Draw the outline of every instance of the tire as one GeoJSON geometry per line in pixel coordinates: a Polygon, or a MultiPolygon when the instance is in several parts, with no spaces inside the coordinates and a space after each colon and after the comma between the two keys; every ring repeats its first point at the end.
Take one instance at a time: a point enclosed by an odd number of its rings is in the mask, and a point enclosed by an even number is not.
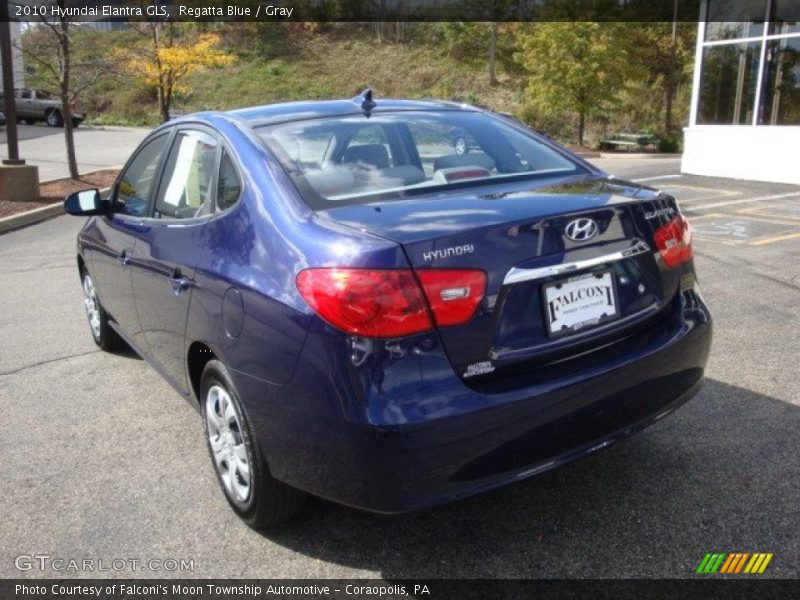
{"type": "Polygon", "coordinates": [[[48,126],[53,127],[63,127],[63,118],[61,113],[58,109],[53,109],[46,114],[45,120],[48,126]]]}
{"type": "Polygon", "coordinates": [[[97,296],[93,281],[87,270],[81,270],[84,299],[84,305],[93,339],[97,346],[105,351],[113,351],[122,349],[126,345],[124,341],[110,325],[108,315],[102,306],[97,296]]]}
{"type": "Polygon", "coordinates": [[[229,375],[223,364],[217,360],[210,360],[204,369],[201,379],[201,392],[200,397],[204,428],[209,453],[219,483],[227,501],[236,514],[249,526],[257,529],[283,522],[297,513],[302,507],[306,498],[305,494],[273,478],[251,428],[251,422],[229,375]]]}

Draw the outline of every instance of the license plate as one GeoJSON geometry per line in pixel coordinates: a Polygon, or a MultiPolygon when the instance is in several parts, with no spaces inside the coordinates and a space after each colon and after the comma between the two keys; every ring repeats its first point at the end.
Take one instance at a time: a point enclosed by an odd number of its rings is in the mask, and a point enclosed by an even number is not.
{"type": "Polygon", "coordinates": [[[558,337],[571,334],[617,318],[619,314],[614,276],[610,270],[578,276],[544,285],[544,299],[547,329],[549,337],[558,337]]]}

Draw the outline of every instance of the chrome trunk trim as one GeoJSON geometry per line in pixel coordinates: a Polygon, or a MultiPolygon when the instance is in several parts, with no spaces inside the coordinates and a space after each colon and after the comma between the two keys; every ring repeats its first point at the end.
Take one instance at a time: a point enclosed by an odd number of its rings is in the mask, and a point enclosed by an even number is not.
{"type": "Polygon", "coordinates": [[[504,278],[503,285],[507,285],[559,275],[567,274],[607,263],[621,260],[650,251],[649,245],[639,239],[634,244],[626,249],[596,257],[572,262],[530,269],[511,268],[504,278]]]}

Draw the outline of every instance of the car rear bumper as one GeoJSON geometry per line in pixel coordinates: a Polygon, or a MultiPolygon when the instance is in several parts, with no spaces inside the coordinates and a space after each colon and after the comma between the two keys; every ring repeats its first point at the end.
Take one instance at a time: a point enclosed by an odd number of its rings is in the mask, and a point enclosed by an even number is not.
{"type": "Polygon", "coordinates": [[[465,497],[524,479],[597,451],[648,426],[689,400],[701,387],[712,336],[710,316],[698,293],[684,292],[678,313],[671,327],[666,327],[646,345],[606,363],[554,380],[501,393],[486,394],[467,387],[454,374],[451,381],[428,386],[429,394],[410,391],[399,398],[405,380],[384,368],[375,386],[375,364],[367,374],[356,373],[322,346],[307,348],[291,384],[265,389],[239,373],[235,378],[244,398],[260,395],[263,401],[249,401],[248,407],[273,475],[291,485],[334,501],[375,512],[390,513],[409,511],[465,497]]]}

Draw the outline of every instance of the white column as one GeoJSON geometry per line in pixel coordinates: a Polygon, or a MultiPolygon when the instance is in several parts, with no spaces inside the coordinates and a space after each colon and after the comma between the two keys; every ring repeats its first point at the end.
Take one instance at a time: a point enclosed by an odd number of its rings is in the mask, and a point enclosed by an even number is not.
{"type": "Polygon", "coordinates": [[[694,127],[697,123],[697,115],[699,104],[700,88],[702,64],[703,52],[703,43],[706,31],[706,22],[704,16],[706,13],[706,0],[703,0],[703,7],[701,8],[700,19],[698,23],[697,38],[694,69],[693,75],[692,94],[690,112],[689,127],[694,127]]]}

